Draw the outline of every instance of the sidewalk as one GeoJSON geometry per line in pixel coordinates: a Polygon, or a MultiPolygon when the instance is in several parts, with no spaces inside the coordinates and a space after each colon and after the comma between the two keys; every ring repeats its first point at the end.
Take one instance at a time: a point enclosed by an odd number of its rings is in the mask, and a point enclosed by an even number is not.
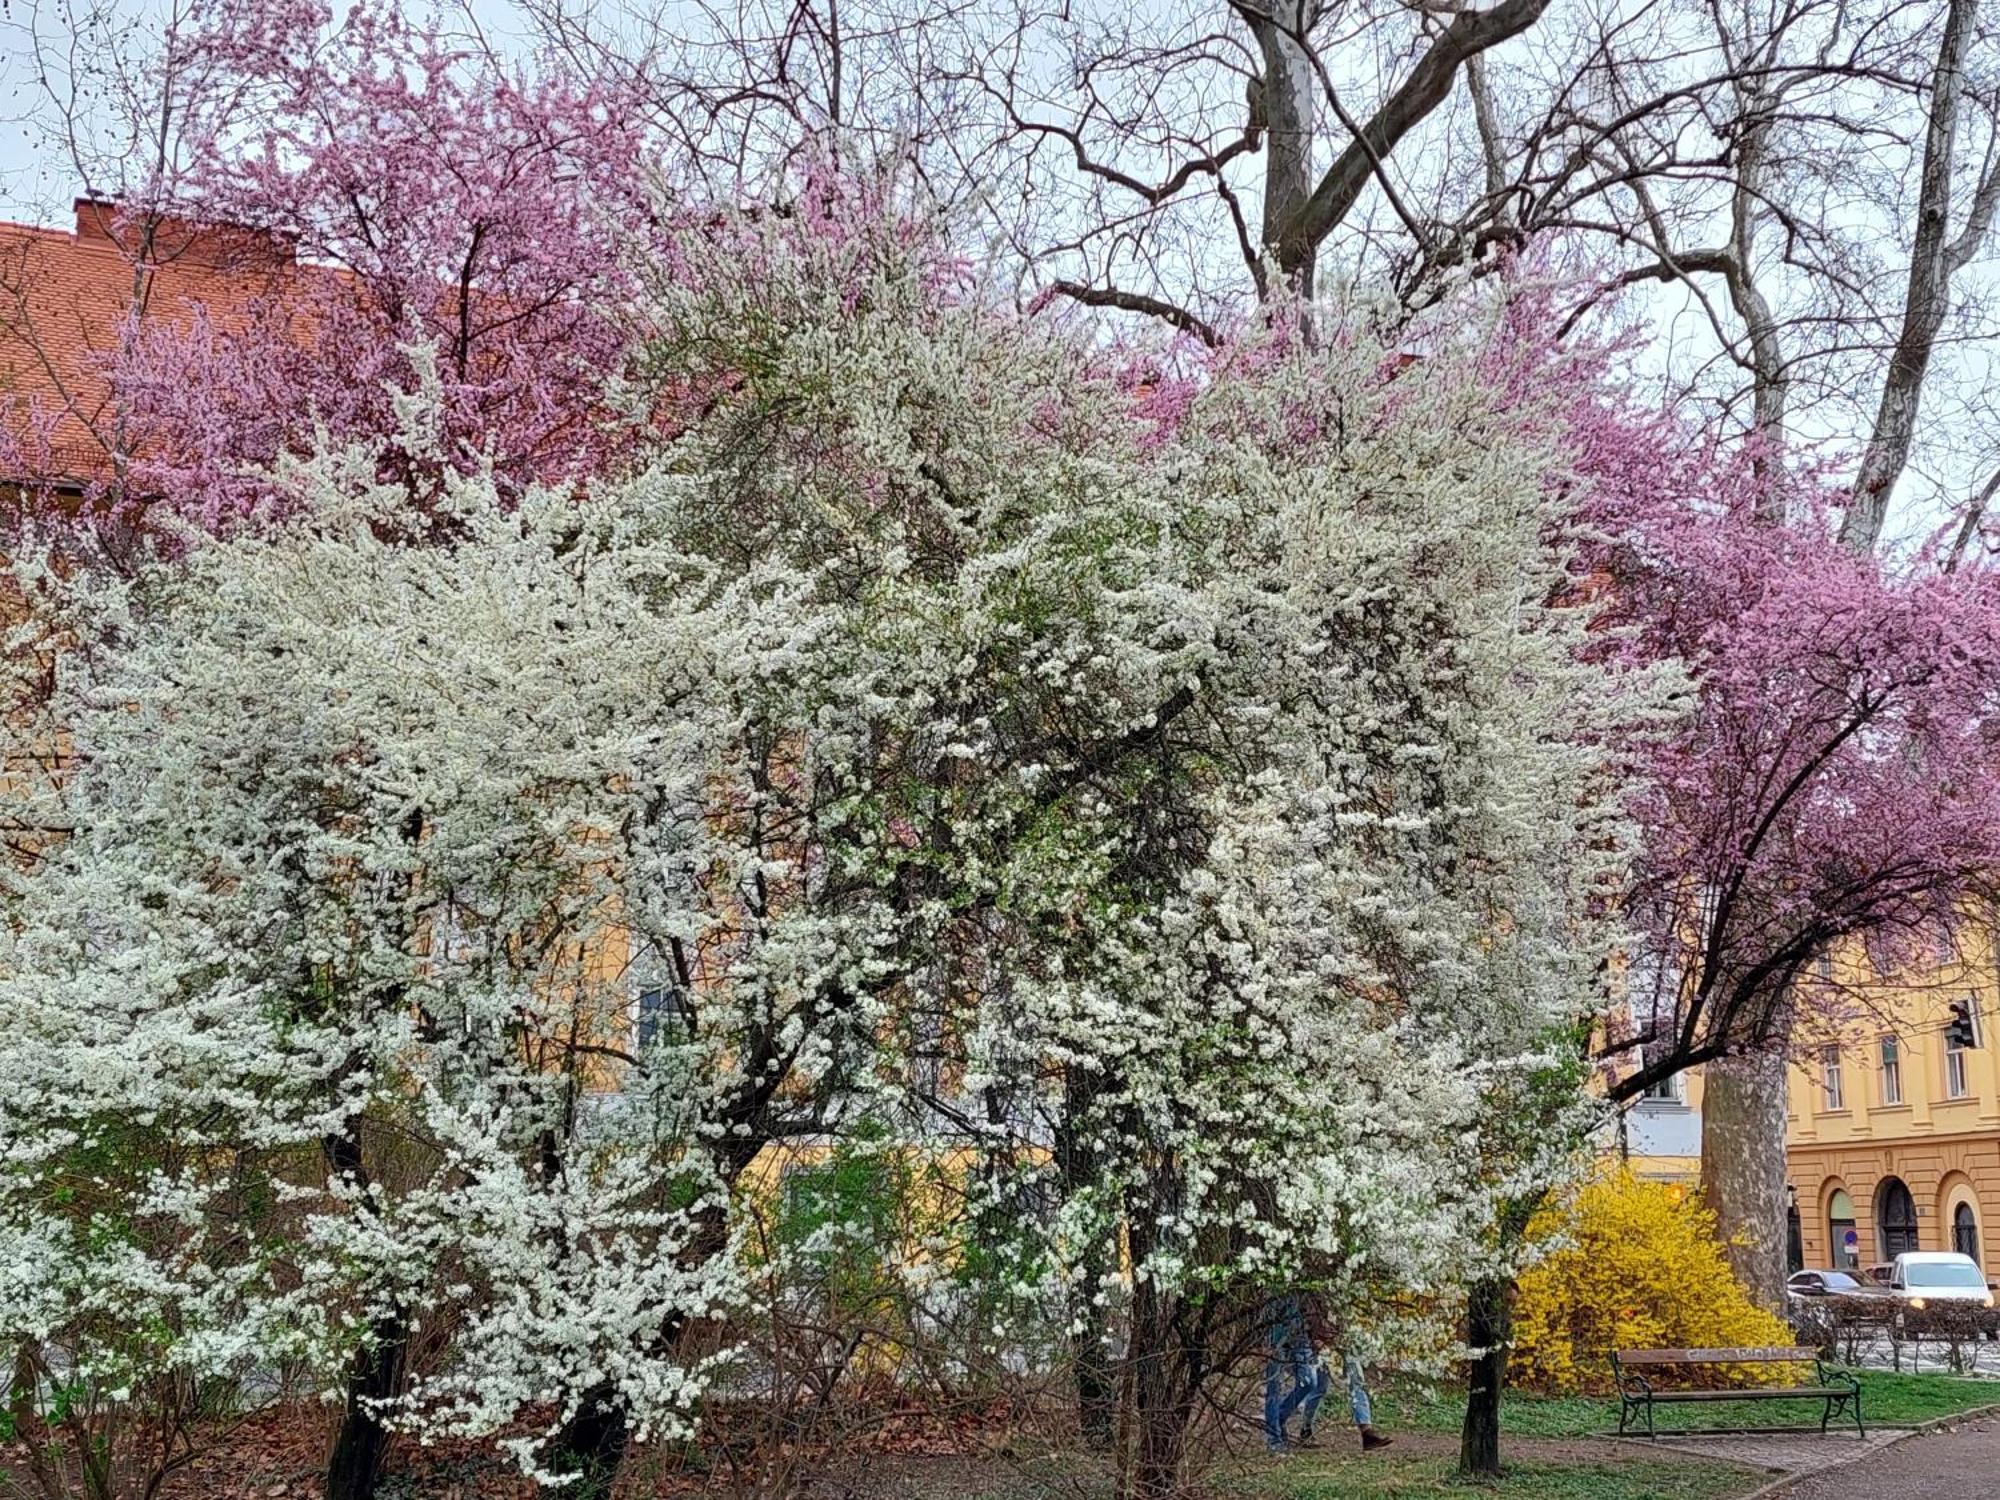
{"type": "Polygon", "coordinates": [[[1908,1438],[1846,1465],[1803,1476],[1766,1495],[1766,1500],[1882,1500],[1886,1497],[1909,1497],[1913,1500],[1993,1500],[2000,1492],[2000,1416],[1991,1416],[1908,1438]]]}
{"type": "MultiPolygon", "coordinates": [[[[1801,1477],[1845,1466],[1860,1466],[1878,1452],[1890,1449],[1913,1436],[1910,1428],[1870,1428],[1865,1440],[1850,1430],[1822,1434],[1811,1430],[1794,1433],[1738,1434],[1681,1434],[1657,1439],[1629,1438],[1619,1440],[1626,1446],[1643,1450],[1676,1452],[1695,1457],[1725,1460],[1777,1476],[1801,1477]]],[[[1995,1500],[1991,1492],[1984,1500],[1995,1500]]]]}

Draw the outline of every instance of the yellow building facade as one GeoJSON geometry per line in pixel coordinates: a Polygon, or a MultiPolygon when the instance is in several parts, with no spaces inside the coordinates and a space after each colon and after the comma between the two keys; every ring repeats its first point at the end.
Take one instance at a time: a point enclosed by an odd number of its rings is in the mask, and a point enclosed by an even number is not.
{"type": "MultiPolygon", "coordinates": [[[[1964,924],[1949,940],[1940,935],[1928,956],[1886,976],[1858,949],[1824,960],[1806,980],[1788,1087],[1787,1171],[1791,1202],[1791,1259],[1796,1266],[1862,1270],[1906,1250],[1957,1250],[1971,1255],[1991,1278],[2000,1279],[2000,1248],[1987,1243],[2000,1229],[2000,924],[1989,918],[1964,924]]],[[[1624,1107],[1608,1145],[1639,1177],[1693,1187],[1700,1177],[1702,1079],[1694,1069],[1624,1107]]]]}
{"type": "Polygon", "coordinates": [[[1790,1080],[1787,1159],[1793,1207],[1794,1256],[1810,1267],[1865,1268],[1907,1250],[1960,1250],[1973,1256],[1990,1276],[2000,1269],[1988,1232],[2000,1232],[2000,1033],[2000,961],[1993,924],[1967,923],[1948,941],[1940,937],[1929,963],[1892,979],[1877,977],[1865,954],[1840,953],[1807,982],[1814,992],[1806,1014],[1833,1013],[1801,1026],[1790,1080]]]}

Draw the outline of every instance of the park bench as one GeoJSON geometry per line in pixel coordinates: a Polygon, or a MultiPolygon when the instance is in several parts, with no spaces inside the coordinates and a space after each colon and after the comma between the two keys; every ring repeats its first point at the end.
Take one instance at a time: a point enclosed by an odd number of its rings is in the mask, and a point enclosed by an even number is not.
{"type": "Polygon", "coordinates": [[[1751,1348],[1645,1349],[1615,1351],[1611,1358],[1621,1402],[1618,1434],[1625,1435],[1636,1418],[1643,1413],[1648,1437],[1656,1437],[1653,1408],[1660,1403],[1691,1404],[1752,1400],[1794,1400],[1822,1402],[1821,1433],[1825,1433],[1832,1418],[1851,1412],[1858,1433],[1865,1438],[1859,1384],[1850,1372],[1828,1369],[1814,1350],[1802,1348],[1767,1347],[1751,1348]],[[1815,1376],[1811,1384],[1720,1388],[1657,1388],[1647,1373],[1740,1364],[1771,1364],[1780,1363],[1812,1364],[1815,1376]]]}

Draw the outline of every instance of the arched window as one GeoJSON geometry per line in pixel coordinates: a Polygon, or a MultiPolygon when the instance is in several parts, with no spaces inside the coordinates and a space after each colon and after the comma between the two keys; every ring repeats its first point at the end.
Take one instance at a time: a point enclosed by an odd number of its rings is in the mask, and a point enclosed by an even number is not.
{"type": "Polygon", "coordinates": [[[1954,1208],[1952,1218],[1952,1244],[1954,1250],[1971,1258],[1977,1263],[1980,1257],[1978,1228],[1975,1212],[1970,1203],[1961,1201],[1954,1208]]]}
{"type": "Polygon", "coordinates": [[[1877,1192],[1877,1211],[1878,1233],[1882,1260],[1890,1260],[1899,1254],[1916,1251],[1919,1247],[1915,1205],[1910,1191],[1900,1178],[1890,1177],[1884,1179],[1877,1192]]]}
{"type": "Polygon", "coordinates": [[[1855,1239],[1856,1221],[1853,1205],[1848,1193],[1843,1189],[1836,1189],[1829,1200],[1828,1217],[1830,1264],[1834,1269],[1856,1269],[1860,1263],[1858,1235],[1855,1239]]]}

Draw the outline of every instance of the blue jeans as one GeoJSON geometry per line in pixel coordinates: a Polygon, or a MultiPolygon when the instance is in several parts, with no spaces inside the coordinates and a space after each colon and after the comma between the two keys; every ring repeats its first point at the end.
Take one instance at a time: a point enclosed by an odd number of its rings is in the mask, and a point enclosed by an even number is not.
{"type": "Polygon", "coordinates": [[[1303,1426],[1309,1428],[1330,1384],[1329,1374],[1310,1351],[1275,1352],[1266,1360],[1264,1422],[1267,1446],[1273,1449],[1282,1448],[1286,1441],[1285,1426],[1295,1411],[1304,1410],[1303,1426]],[[1281,1397],[1280,1391],[1285,1375],[1291,1376],[1292,1388],[1281,1397]]]}
{"type": "Polygon", "coordinates": [[[1343,1372],[1347,1385],[1353,1422],[1358,1427],[1372,1426],[1372,1412],[1370,1398],[1365,1382],[1365,1375],[1360,1359],[1347,1354],[1343,1359],[1343,1372]]]}
{"type": "MultiPolygon", "coordinates": [[[[1331,1386],[1331,1372],[1310,1353],[1275,1354],[1266,1361],[1264,1421],[1267,1446],[1276,1450],[1286,1443],[1285,1427],[1294,1412],[1303,1412],[1302,1432],[1311,1431],[1320,1404],[1331,1386]],[[1280,1396],[1285,1375],[1291,1375],[1292,1389],[1280,1396]]],[[[1352,1419],[1357,1428],[1372,1425],[1372,1409],[1361,1360],[1351,1355],[1343,1356],[1343,1374],[1348,1390],[1352,1419]]]]}

